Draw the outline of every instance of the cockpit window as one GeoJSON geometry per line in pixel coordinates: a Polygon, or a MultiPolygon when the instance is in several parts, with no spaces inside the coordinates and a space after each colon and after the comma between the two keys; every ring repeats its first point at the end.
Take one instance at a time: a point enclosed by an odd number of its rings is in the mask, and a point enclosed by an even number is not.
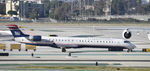
{"type": "Polygon", "coordinates": [[[131,43],[128,41],[124,41],[124,43],[131,43]]]}

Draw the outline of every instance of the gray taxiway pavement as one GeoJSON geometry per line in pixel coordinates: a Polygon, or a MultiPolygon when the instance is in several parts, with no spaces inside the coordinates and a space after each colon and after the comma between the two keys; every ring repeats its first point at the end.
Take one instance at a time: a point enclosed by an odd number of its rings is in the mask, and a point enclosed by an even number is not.
{"type": "MultiPolygon", "coordinates": [[[[148,25],[141,28],[146,28],[144,30],[134,29],[132,33],[133,36],[129,40],[137,46],[137,47],[134,51],[129,53],[124,51],[125,52],[109,52],[105,49],[87,49],[89,48],[81,49],[67,49],[67,53],[62,53],[60,49],[57,49],[49,47],[41,47],[37,46],[37,51],[35,51],[35,52],[31,50],[27,52],[26,53],[25,48],[23,44],[22,47],[21,52],[20,52],[17,50],[10,51],[9,44],[16,43],[18,42],[8,41],[0,41],[0,43],[5,43],[7,44],[7,48],[5,52],[1,50],[0,52],[5,53],[10,53],[10,56],[6,57],[0,57],[0,64],[24,64],[29,63],[27,64],[33,63],[31,64],[40,63],[63,63],[86,63],[91,63],[95,64],[96,60],[97,61],[101,63],[106,63],[109,65],[113,65],[113,62],[114,63],[119,63],[118,65],[114,65],[114,66],[128,66],[146,67],[150,67],[150,53],[148,52],[142,52],[142,48],[150,48],[150,40],[148,40],[147,35],[148,32],[150,32],[149,27],[148,25]],[[73,56],[68,56],[69,52],[73,52],[72,55],[73,56]],[[34,57],[31,56],[31,53],[34,53],[34,57]]],[[[44,25],[38,26],[32,26],[20,25],[26,27],[21,29],[27,32],[26,33],[30,32],[31,36],[33,34],[48,36],[50,34],[55,34],[61,37],[65,36],[70,37],[89,37],[87,36],[93,37],[120,38],[122,38],[122,35],[123,29],[121,30],[101,30],[99,29],[106,28],[110,29],[113,28],[140,28],[142,27],[136,26],[121,26],[123,27],[117,26],[48,26],[44,25]],[[34,31],[30,31],[30,29],[34,29],[34,31]]],[[[4,39],[5,38],[0,38],[0,39],[4,39]]]]}

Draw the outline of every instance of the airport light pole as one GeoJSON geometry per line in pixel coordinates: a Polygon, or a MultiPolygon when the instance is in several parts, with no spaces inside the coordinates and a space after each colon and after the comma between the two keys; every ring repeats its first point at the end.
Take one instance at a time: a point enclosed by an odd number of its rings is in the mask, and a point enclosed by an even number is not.
{"type": "Polygon", "coordinates": [[[108,19],[106,20],[110,20],[111,10],[111,8],[112,0],[106,0],[105,3],[105,8],[103,10],[105,13],[105,17],[108,19]]]}
{"type": "Polygon", "coordinates": [[[12,12],[12,0],[10,0],[10,9],[12,12]]]}

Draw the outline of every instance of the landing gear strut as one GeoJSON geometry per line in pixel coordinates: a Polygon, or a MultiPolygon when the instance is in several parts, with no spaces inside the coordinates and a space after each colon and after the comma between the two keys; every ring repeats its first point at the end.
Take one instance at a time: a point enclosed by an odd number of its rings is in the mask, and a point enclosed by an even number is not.
{"type": "Polygon", "coordinates": [[[128,49],[127,52],[132,52],[133,50],[132,49],[128,49]]]}
{"type": "Polygon", "coordinates": [[[62,52],[66,52],[66,48],[62,48],[62,52]]]}

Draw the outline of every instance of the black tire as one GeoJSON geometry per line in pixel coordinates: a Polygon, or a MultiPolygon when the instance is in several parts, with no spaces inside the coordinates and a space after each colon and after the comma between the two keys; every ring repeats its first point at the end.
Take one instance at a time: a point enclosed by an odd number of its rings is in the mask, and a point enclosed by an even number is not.
{"type": "Polygon", "coordinates": [[[128,49],[127,52],[132,52],[133,50],[132,49],[128,49]]]}
{"type": "Polygon", "coordinates": [[[62,52],[66,52],[66,48],[62,48],[62,52]]]}

